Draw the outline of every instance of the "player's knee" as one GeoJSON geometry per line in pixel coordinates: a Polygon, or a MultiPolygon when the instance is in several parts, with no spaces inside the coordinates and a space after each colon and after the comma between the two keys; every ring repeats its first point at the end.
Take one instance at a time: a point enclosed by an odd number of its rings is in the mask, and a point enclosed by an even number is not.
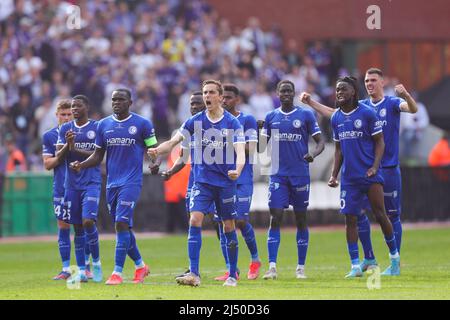
{"type": "Polygon", "coordinates": [[[358,220],[356,216],[351,215],[347,215],[345,220],[347,229],[348,228],[357,228],[357,224],[358,220]]]}
{"type": "Polygon", "coordinates": [[[224,220],[223,223],[224,232],[226,233],[234,231],[236,227],[235,225],[235,221],[230,219],[231,220],[224,220]]]}
{"type": "Polygon", "coordinates": [[[74,228],[75,235],[79,236],[84,235],[84,230],[83,225],[74,224],[73,226],[74,228]]]}
{"type": "Polygon", "coordinates": [[[66,229],[70,229],[70,224],[67,223],[63,221],[59,220],[58,221],[58,229],[62,229],[60,230],[66,229]]]}
{"type": "Polygon", "coordinates": [[[83,227],[86,228],[90,229],[94,227],[95,225],[95,221],[91,219],[86,219],[84,220],[83,221],[83,227]]]}
{"type": "Polygon", "coordinates": [[[115,226],[116,232],[121,232],[130,230],[129,229],[129,225],[127,223],[121,222],[116,222],[115,226]]]}
{"type": "Polygon", "coordinates": [[[196,214],[192,213],[190,219],[190,226],[199,227],[201,227],[202,226],[203,216],[200,212],[200,214],[196,214]]]}
{"type": "Polygon", "coordinates": [[[296,226],[298,230],[305,230],[307,228],[307,224],[306,213],[300,213],[302,214],[297,214],[295,215],[296,219],[296,226]]]}
{"type": "Polygon", "coordinates": [[[282,215],[280,214],[272,214],[271,217],[270,224],[271,228],[280,228],[282,223],[282,215]]]}
{"type": "Polygon", "coordinates": [[[242,229],[244,229],[246,227],[247,223],[247,221],[243,220],[236,220],[235,223],[237,228],[242,229]]]}

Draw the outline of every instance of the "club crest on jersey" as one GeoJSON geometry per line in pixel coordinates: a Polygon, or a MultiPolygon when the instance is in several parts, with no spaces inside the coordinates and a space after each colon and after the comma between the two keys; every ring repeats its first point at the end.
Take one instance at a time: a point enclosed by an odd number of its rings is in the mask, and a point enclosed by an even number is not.
{"type": "Polygon", "coordinates": [[[97,136],[96,135],[95,131],[91,130],[87,132],[87,136],[89,139],[93,139],[97,136]]]}
{"type": "Polygon", "coordinates": [[[296,118],[293,122],[293,126],[296,128],[300,128],[301,126],[301,121],[297,119],[296,118]]]}
{"type": "Polygon", "coordinates": [[[129,133],[133,135],[137,133],[137,127],[135,126],[130,126],[128,130],[129,133]]]}
{"type": "Polygon", "coordinates": [[[356,119],[354,122],[355,129],[356,128],[358,129],[362,127],[362,121],[360,119],[356,119]]]}
{"type": "Polygon", "coordinates": [[[386,117],[386,109],[382,108],[384,109],[381,109],[379,113],[380,117],[386,117]]]}
{"type": "Polygon", "coordinates": [[[222,129],[221,132],[222,136],[227,136],[228,134],[228,130],[226,129],[222,129]]]}

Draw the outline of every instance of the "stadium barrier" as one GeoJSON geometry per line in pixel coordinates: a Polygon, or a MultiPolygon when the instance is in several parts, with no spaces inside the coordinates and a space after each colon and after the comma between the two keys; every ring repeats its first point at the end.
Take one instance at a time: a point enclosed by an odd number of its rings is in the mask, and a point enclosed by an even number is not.
{"type": "MultiPolygon", "coordinates": [[[[17,173],[6,175],[3,180],[3,200],[0,213],[0,237],[49,234],[57,233],[53,211],[52,196],[52,175],[45,173],[17,173]]],[[[439,221],[445,221],[450,220],[450,168],[443,168],[415,167],[413,168],[402,168],[403,195],[402,208],[402,220],[406,222],[439,221]]],[[[149,231],[166,232],[168,223],[167,207],[164,201],[164,189],[163,180],[160,176],[144,175],[142,192],[134,213],[134,230],[140,232],[149,231]]],[[[324,182],[313,182],[311,188],[310,207],[308,211],[308,221],[310,225],[343,224],[345,219],[338,213],[339,207],[339,189],[328,188],[324,182]]],[[[267,184],[258,182],[255,187],[252,209],[251,222],[257,228],[268,228],[270,218],[267,208],[267,184]]],[[[114,232],[114,226],[108,212],[105,200],[105,180],[103,182],[98,221],[99,232],[114,232]]],[[[295,220],[293,214],[290,210],[285,216],[283,226],[295,226],[295,220]]],[[[211,219],[205,219],[205,229],[212,228],[211,219]]]]}

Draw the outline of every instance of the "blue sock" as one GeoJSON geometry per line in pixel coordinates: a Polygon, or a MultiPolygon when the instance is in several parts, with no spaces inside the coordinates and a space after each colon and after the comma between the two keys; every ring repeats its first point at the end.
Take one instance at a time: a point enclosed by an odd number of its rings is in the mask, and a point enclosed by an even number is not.
{"type": "Polygon", "coordinates": [[[130,235],[130,246],[127,253],[130,258],[134,261],[136,266],[141,265],[143,261],[136,243],[136,239],[133,232],[131,230],[129,231],[130,235]]]}
{"type": "Polygon", "coordinates": [[[259,260],[257,247],[254,230],[252,226],[248,221],[245,225],[245,227],[241,229],[241,232],[244,239],[249,250],[251,255],[252,261],[257,261],[259,260]]]}
{"type": "Polygon", "coordinates": [[[190,263],[190,271],[197,275],[199,275],[199,262],[201,246],[202,244],[201,227],[190,226],[189,228],[188,241],[188,252],[190,263]]]}
{"type": "Polygon", "coordinates": [[[63,267],[65,269],[70,267],[71,242],[70,235],[70,228],[66,229],[58,229],[58,245],[63,267]]]}
{"type": "Polygon", "coordinates": [[[397,254],[398,252],[395,236],[395,234],[391,234],[393,235],[389,238],[385,236],[385,241],[389,248],[390,254],[393,255],[397,254]]]}
{"type": "Polygon", "coordinates": [[[227,247],[226,243],[227,243],[226,237],[223,230],[223,226],[221,223],[219,226],[219,230],[220,242],[222,253],[226,264],[227,270],[230,268],[230,265],[227,251],[227,247]]]}
{"type": "Polygon", "coordinates": [[[76,232],[75,236],[74,237],[75,255],[77,263],[77,265],[80,270],[84,270],[86,269],[85,260],[85,237],[84,230],[80,231],[82,232],[76,232]]]}
{"type": "Polygon", "coordinates": [[[116,237],[115,263],[114,272],[122,272],[124,266],[127,253],[128,249],[130,245],[130,234],[128,230],[127,231],[123,231],[117,232],[116,237]]]}
{"type": "Polygon", "coordinates": [[[296,238],[297,242],[298,260],[298,264],[301,265],[305,265],[306,256],[309,242],[309,231],[310,230],[307,229],[303,230],[297,230],[296,238]]]}
{"type": "Polygon", "coordinates": [[[238,251],[238,243],[237,234],[236,230],[232,230],[234,231],[224,233],[226,238],[227,244],[227,252],[230,266],[229,271],[229,275],[232,277],[237,278],[236,271],[237,271],[238,251]]]}
{"type": "Polygon", "coordinates": [[[277,256],[280,243],[280,228],[276,229],[270,228],[268,232],[268,237],[267,244],[268,248],[269,262],[274,262],[275,264],[277,260],[277,256]]]}
{"type": "Polygon", "coordinates": [[[85,243],[85,261],[87,268],[87,270],[90,270],[89,265],[90,255],[91,253],[89,244],[86,233],[86,228],[85,230],[85,234],[86,238],[85,243]]]}
{"type": "Polygon", "coordinates": [[[95,224],[92,228],[85,228],[86,236],[86,241],[90,250],[92,257],[93,262],[98,262],[100,258],[99,253],[99,238],[97,228],[95,224]]]}
{"type": "Polygon", "coordinates": [[[371,239],[371,233],[370,222],[368,218],[365,214],[362,214],[358,216],[358,235],[362,245],[365,259],[371,260],[376,258],[375,257],[373,251],[371,239]]]}
{"type": "Polygon", "coordinates": [[[400,217],[399,215],[392,215],[394,216],[389,216],[389,218],[392,224],[395,236],[397,247],[398,253],[400,253],[402,237],[402,226],[401,222],[400,217]]]}
{"type": "Polygon", "coordinates": [[[348,250],[350,257],[352,265],[356,265],[359,264],[359,251],[358,244],[357,242],[353,243],[351,243],[347,242],[348,250]]]}

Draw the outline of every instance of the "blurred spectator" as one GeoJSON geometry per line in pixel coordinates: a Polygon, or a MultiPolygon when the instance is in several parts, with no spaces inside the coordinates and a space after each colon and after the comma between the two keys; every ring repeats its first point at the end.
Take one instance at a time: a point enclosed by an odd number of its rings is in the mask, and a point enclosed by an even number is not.
{"type": "Polygon", "coordinates": [[[10,113],[12,126],[14,135],[18,148],[25,154],[27,154],[29,144],[32,140],[36,127],[36,122],[34,115],[34,111],[31,104],[32,103],[30,94],[26,91],[22,91],[18,102],[12,106],[10,113]]]}
{"type": "Polygon", "coordinates": [[[26,159],[24,153],[19,149],[18,149],[12,136],[8,136],[5,140],[6,147],[8,158],[7,157],[6,168],[6,172],[10,173],[13,172],[23,172],[27,170],[26,159]]]}
{"type": "Polygon", "coordinates": [[[450,131],[445,131],[442,137],[436,144],[432,149],[429,155],[428,164],[432,167],[450,167],[450,131]]]}
{"type": "Polygon", "coordinates": [[[264,120],[267,113],[272,111],[274,107],[272,99],[262,84],[256,84],[256,92],[251,95],[250,96],[248,101],[252,111],[251,114],[258,120],[264,120]]]}
{"type": "Polygon", "coordinates": [[[421,141],[425,131],[429,124],[429,118],[428,113],[425,106],[420,102],[416,100],[418,111],[414,114],[405,112],[401,113],[400,124],[400,136],[402,144],[403,150],[401,157],[407,159],[413,158],[421,141]]]}
{"type": "Polygon", "coordinates": [[[331,52],[327,49],[322,41],[316,41],[313,46],[308,49],[308,54],[314,62],[315,65],[319,74],[320,80],[319,89],[321,93],[329,84],[329,78],[331,62],[331,52]]]}
{"type": "Polygon", "coordinates": [[[286,53],[284,56],[284,58],[288,64],[289,68],[290,69],[291,69],[295,66],[300,65],[303,63],[302,58],[300,54],[297,41],[294,39],[290,39],[287,43],[286,53]]]}

